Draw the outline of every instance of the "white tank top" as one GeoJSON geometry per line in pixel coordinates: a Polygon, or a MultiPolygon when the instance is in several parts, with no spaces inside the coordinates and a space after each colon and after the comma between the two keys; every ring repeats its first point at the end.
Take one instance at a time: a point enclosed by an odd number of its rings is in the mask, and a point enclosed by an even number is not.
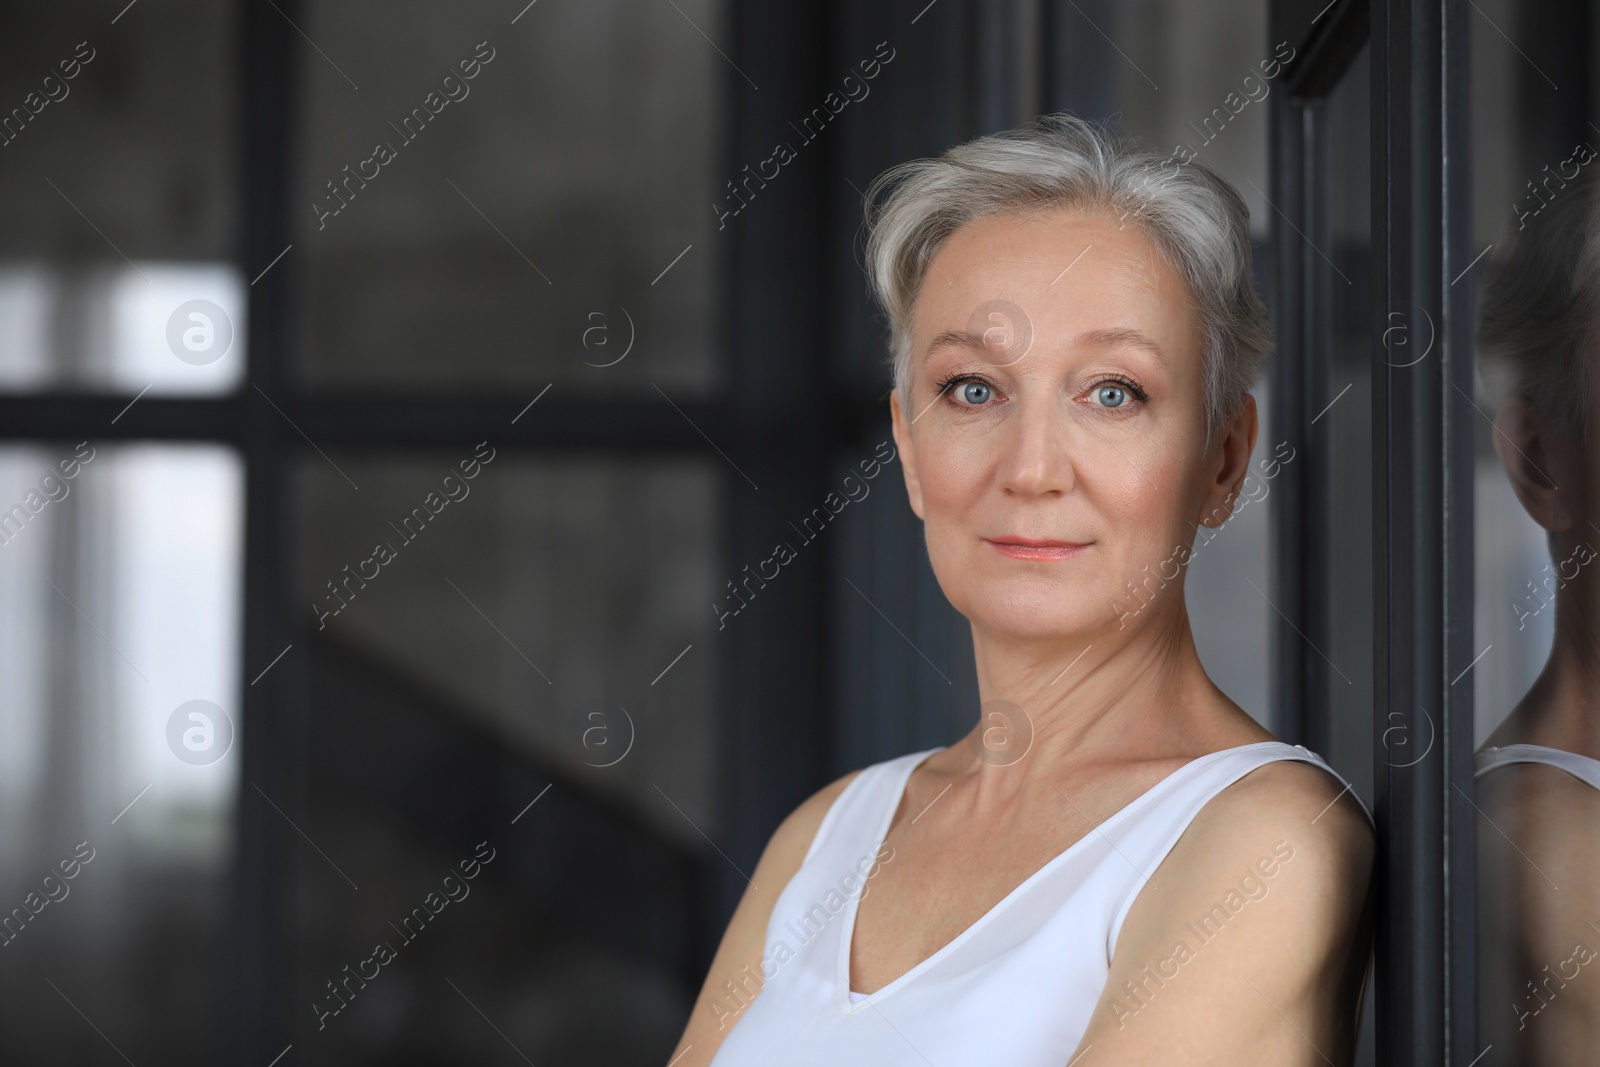
{"type": "Polygon", "coordinates": [[[1538,745],[1516,744],[1507,746],[1486,748],[1475,756],[1475,777],[1480,777],[1495,768],[1515,763],[1536,763],[1549,765],[1563,770],[1594,788],[1600,791],[1600,760],[1558,749],[1538,745]]]}
{"type": "MultiPolygon", "coordinates": [[[[1263,764],[1288,759],[1314,763],[1339,778],[1315,753],[1273,740],[1210,753],[1181,767],[1040,868],[950,943],[870,996],[848,990],[849,954],[859,897],[913,769],[938,748],[925,750],[868,766],[843,789],[823,818],[803,862],[777,900],[767,927],[760,986],[711,1061],[714,1067],[887,1067],[891,1065],[958,1067],[1063,1067],[1081,1039],[1100,997],[1122,923],[1140,890],[1203,806],[1223,789],[1263,764]]],[[[724,1006],[738,1010],[731,994],[724,1006]]]]}

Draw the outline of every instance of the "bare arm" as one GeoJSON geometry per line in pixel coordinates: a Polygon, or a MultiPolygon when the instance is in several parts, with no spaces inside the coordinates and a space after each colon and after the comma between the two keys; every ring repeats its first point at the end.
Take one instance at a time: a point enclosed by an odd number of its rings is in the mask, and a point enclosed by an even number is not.
{"type": "Polygon", "coordinates": [[[1600,925],[1600,793],[1559,768],[1523,763],[1495,770],[1478,783],[1480,1039],[1507,1053],[1504,1060],[1535,1067],[1574,1067],[1593,1063],[1600,1032],[1600,925]]]}
{"type": "Polygon", "coordinates": [[[1300,762],[1276,762],[1252,771],[1205,806],[1135,900],[1118,937],[1105,990],[1071,1063],[1074,1067],[1214,1064],[1339,1065],[1353,1058],[1362,982],[1370,950],[1374,841],[1370,826],[1354,800],[1324,771],[1300,762]]]}
{"type": "Polygon", "coordinates": [[[672,1067],[707,1067],[729,1031],[758,992],[762,983],[761,961],[768,921],[777,899],[802,862],[829,807],[857,772],[851,772],[818,791],[796,808],[773,833],[732,916],[692,1010],[686,1029],[673,1051],[672,1067]]]}

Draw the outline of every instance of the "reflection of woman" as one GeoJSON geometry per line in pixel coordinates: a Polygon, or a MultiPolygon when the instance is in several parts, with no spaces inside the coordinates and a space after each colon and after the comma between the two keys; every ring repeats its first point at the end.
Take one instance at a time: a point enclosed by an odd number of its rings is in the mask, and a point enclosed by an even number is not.
{"type": "MultiPolygon", "coordinates": [[[[1479,883],[1480,1038],[1506,1053],[1502,1062],[1544,1066],[1595,1063],[1600,1037],[1600,721],[1595,702],[1600,686],[1600,505],[1600,426],[1595,418],[1595,352],[1600,335],[1600,189],[1592,179],[1581,178],[1556,191],[1552,202],[1523,223],[1516,248],[1486,291],[1479,337],[1484,375],[1492,390],[1506,397],[1496,416],[1494,444],[1519,501],[1546,533],[1552,561],[1546,580],[1529,583],[1528,604],[1555,603],[1554,643],[1541,675],[1478,753],[1479,883]]],[[[1521,618],[1532,609],[1513,603],[1521,618]]]]}
{"type": "Polygon", "coordinates": [[[723,939],[675,1056],[675,1065],[964,1064],[1062,1067],[1092,1047],[1089,1063],[1170,1063],[1177,1048],[1197,1062],[1303,1064],[1349,1061],[1368,946],[1372,831],[1358,804],[1314,754],[1275,741],[1208,679],[1197,656],[1184,604],[1183,571],[1198,525],[1221,525],[1245,479],[1258,422],[1249,388],[1270,340],[1251,278],[1246,206],[1212,171],[1121,142],[1074,118],[1058,116],[893,170],[879,180],[869,250],[871,277],[891,323],[895,381],[890,410],[910,500],[943,592],[971,624],[983,715],[963,742],[886,761],[836,780],[799,806],[773,834],[723,939]]]}

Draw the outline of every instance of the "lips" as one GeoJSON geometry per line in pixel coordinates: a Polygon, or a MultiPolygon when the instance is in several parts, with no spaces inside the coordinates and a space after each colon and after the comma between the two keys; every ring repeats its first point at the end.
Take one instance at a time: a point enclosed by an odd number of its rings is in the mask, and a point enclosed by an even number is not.
{"type": "Polygon", "coordinates": [[[985,539],[996,551],[1011,558],[1026,560],[1047,561],[1071,558],[1087,548],[1088,544],[1057,540],[1008,537],[985,539]]]}

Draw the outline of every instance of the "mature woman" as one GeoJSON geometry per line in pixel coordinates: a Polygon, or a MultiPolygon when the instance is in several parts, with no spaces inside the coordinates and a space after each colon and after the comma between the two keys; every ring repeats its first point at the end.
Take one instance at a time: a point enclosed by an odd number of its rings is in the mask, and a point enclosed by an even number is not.
{"type": "Polygon", "coordinates": [[[1596,347],[1600,342],[1600,181],[1584,173],[1510,233],[1514,249],[1485,291],[1479,332],[1481,368],[1498,407],[1493,444],[1518,500],[1545,533],[1551,562],[1511,607],[1520,623],[1553,603],[1555,640],[1536,682],[1488,738],[1477,755],[1479,976],[1480,1039],[1522,1067],[1575,1067],[1594,1064],[1600,1035],[1600,980],[1584,976],[1600,968],[1600,725],[1594,701],[1600,661],[1600,422],[1596,417],[1596,347]]]}
{"type": "Polygon", "coordinates": [[[1197,528],[1224,522],[1247,475],[1258,423],[1250,388],[1270,343],[1263,306],[1252,285],[1246,206],[1212,170],[1131,145],[1071,116],[1055,116],[892,169],[874,184],[868,269],[892,329],[892,424],[912,509],[924,521],[926,549],[945,595],[971,623],[982,712],[963,742],[878,763],[833,782],[802,803],[775,831],[733,916],[674,1057],[674,1067],[811,1065],[1324,1064],[1350,1061],[1370,938],[1371,826],[1353,795],[1314,753],[1276,741],[1209,680],[1194,649],[1182,579],[1197,528]]]}

